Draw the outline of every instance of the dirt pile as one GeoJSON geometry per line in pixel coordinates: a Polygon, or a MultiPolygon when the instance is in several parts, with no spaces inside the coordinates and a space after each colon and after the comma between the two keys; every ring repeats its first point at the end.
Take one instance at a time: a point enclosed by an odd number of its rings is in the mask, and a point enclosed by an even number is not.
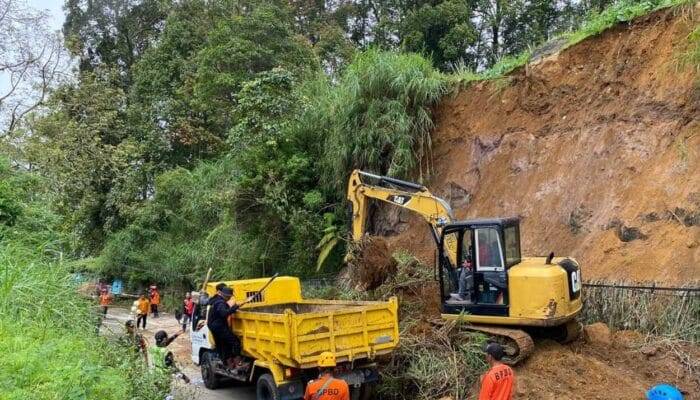
{"type": "MultiPolygon", "coordinates": [[[[574,256],[583,266],[584,280],[603,279],[687,285],[700,283],[700,89],[693,71],[680,69],[676,60],[687,49],[689,32],[698,22],[700,4],[695,13],[665,10],[616,27],[557,54],[542,59],[500,80],[476,84],[447,99],[436,109],[436,128],[433,133],[434,172],[427,186],[452,204],[458,219],[499,216],[520,216],[523,255],[557,254],[574,256]]],[[[390,234],[390,249],[408,249],[426,263],[432,262],[433,246],[428,228],[419,217],[386,208],[374,220],[383,222],[376,232],[390,234]]]]}
{"type": "Polygon", "coordinates": [[[374,290],[397,272],[397,262],[392,255],[386,240],[380,237],[367,237],[359,243],[354,245],[349,251],[348,259],[346,267],[341,272],[338,280],[339,284],[348,289],[359,291],[374,290]]]}
{"type": "MultiPolygon", "coordinates": [[[[700,399],[700,380],[697,369],[700,351],[697,347],[668,342],[649,343],[648,339],[633,331],[620,331],[611,334],[609,343],[580,341],[568,346],[564,346],[552,341],[544,341],[537,344],[537,351],[515,369],[518,378],[517,391],[518,398],[531,399],[639,399],[644,398],[644,392],[654,385],[663,382],[674,384],[684,392],[687,399],[700,399]]],[[[599,333],[608,329],[597,323],[593,330],[599,333]]]]}

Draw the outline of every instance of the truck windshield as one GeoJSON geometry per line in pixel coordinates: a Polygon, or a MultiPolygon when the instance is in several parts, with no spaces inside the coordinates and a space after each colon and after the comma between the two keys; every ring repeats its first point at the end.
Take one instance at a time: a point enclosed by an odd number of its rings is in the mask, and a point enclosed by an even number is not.
{"type": "Polygon", "coordinates": [[[520,228],[516,225],[513,226],[505,227],[504,230],[505,252],[506,254],[506,264],[508,268],[516,264],[520,263],[521,259],[519,229],[520,228]]]}

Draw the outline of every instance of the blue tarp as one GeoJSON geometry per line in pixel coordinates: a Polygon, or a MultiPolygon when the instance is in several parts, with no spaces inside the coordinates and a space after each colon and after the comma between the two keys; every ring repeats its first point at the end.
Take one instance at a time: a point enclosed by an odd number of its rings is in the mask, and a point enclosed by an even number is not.
{"type": "Polygon", "coordinates": [[[114,280],[111,286],[111,293],[114,295],[121,295],[122,293],[123,288],[123,284],[122,280],[118,279],[117,279],[115,280],[114,280]]]}

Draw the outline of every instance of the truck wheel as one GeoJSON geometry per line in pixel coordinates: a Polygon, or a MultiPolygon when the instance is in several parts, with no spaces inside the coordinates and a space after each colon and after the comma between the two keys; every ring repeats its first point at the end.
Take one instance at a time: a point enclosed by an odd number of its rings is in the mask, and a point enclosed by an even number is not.
{"type": "Polygon", "coordinates": [[[213,355],[209,352],[205,352],[202,356],[202,360],[200,360],[200,367],[203,381],[206,388],[212,390],[216,389],[221,386],[221,381],[220,377],[216,374],[215,361],[213,355]]]}
{"type": "Polygon", "coordinates": [[[279,400],[281,397],[276,385],[274,379],[271,374],[266,373],[260,376],[257,381],[256,390],[257,400],[279,400]]]}

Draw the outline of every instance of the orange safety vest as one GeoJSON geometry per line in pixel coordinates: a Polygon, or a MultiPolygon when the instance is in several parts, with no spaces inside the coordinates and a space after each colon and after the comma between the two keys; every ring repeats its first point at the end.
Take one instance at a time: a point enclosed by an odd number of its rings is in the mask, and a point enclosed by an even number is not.
{"type": "Polygon", "coordinates": [[[144,299],[145,300],[139,300],[137,307],[139,314],[143,315],[147,315],[149,312],[149,308],[150,304],[148,300],[144,299]]]}
{"type": "Polygon", "coordinates": [[[515,377],[513,370],[508,366],[504,364],[498,364],[492,368],[482,377],[481,388],[479,395],[478,400],[511,400],[514,391],[515,377]]]}
{"type": "Polygon", "coordinates": [[[159,305],[160,301],[160,295],[158,291],[153,291],[153,292],[151,296],[151,304],[158,305],[159,305]]]}
{"type": "Polygon", "coordinates": [[[109,305],[111,301],[111,297],[110,295],[105,293],[106,294],[102,294],[99,296],[99,300],[100,306],[107,306],[109,305]]]}
{"type": "Polygon", "coordinates": [[[304,397],[304,400],[350,400],[349,387],[345,380],[334,378],[330,375],[325,375],[318,379],[310,381],[307,385],[304,397]],[[324,388],[327,380],[332,378],[333,380],[324,388]],[[316,394],[323,388],[323,393],[316,394]]]}

